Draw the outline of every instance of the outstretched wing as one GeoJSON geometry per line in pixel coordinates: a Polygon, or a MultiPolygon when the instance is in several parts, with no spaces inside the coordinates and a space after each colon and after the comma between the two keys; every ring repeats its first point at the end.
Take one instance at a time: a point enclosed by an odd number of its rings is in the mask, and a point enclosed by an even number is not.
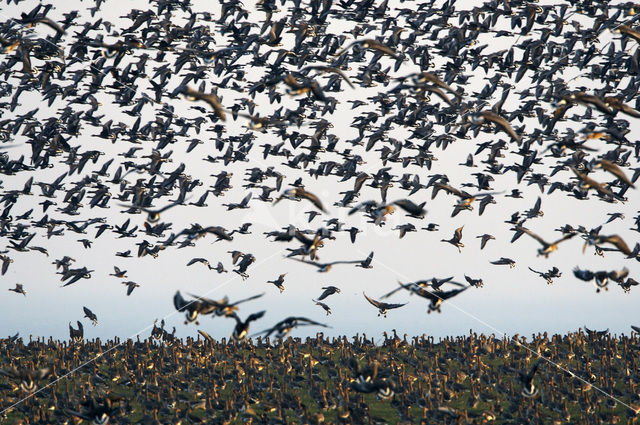
{"type": "Polygon", "coordinates": [[[177,291],[173,299],[174,307],[179,311],[184,311],[184,310],[188,304],[187,302],[182,296],[179,291],[177,291]]]}
{"type": "Polygon", "coordinates": [[[246,323],[248,324],[249,322],[254,321],[261,318],[265,314],[266,310],[265,310],[249,315],[245,322],[246,323]]]}
{"type": "Polygon", "coordinates": [[[363,292],[363,294],[367,301],[371,304],[377,308],[380,308],[381,304],[381,303],[369,297],[363,292]]]}
{"type": "Polygon", "coordinates": [[[306,191],[302,191],[300,195],[300,197],[307,199],[313,203],[318,209],[326,213],[326,211],[322,203],[319,198],[315,195],[311,193],[306,191]]]}
{"type": "Polygon", "coordinates": [[[261,297],[265,295],[266,293],[267,292],[263,292],[263,293],[256,295],[243,299],[242,299],[231,304],[227,304],[230,306],[234,306],[242,303],[248,301],[256,299],[261,297]]]}

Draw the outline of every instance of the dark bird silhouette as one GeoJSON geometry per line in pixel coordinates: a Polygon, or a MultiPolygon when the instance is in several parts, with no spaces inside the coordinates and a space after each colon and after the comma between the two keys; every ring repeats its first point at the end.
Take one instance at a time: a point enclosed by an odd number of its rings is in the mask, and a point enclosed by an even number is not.
{"type": "Polygon", "coordinates": [[[321,295],[317,298],[317,301],[320,301],[326,299],[327,297],[336,293],[341,293],[340,289],[334,286],[328,286],[326,287],[322,287],[323,291],[321,295]]]}
{"type": "Polygon", "coordinates": [[[538,391],[533,381],[534,376],[539,367],[541,360],[538,360],[533,366],[529,372],[527,373],[520,372],[520,381],[523,386],[522,395],[529,398],[535,397],[537,395],[538,391]]]}
{"type": "Polygon", "coordinates": [[[465,246],[464,245],[461,241],[462,237],[462,231],[464,227],[464,225],[455,230],[452,238],[448,240],[443,239],[440,241],[449,243],[453,245],[457,248],[459,252],[461,252],[461,248],[465,246]]]}
{"type": "Polygon", "coordinates": [[[95,327],[98,323],[98,320],[96,315],[89,309],[87,307],[83,307],[84,315],[85,313],[84,317],[89,319],[95,327]]]}
{"type": "Polygon", "coordinates": [[[236,341],[240,341],[246,338],[251,322],[260,319],[265,314],[265,310],[249,315],[245,321],[242,321],[234,311],[228,316],[235,319],[236,323],[232,334],[232,338],[236,341]]]}
{"type": "Polygon", "coordinates": [[[69,325],[69,333],[71,341],[75,343],[81,343],[83,340],[84,336],[84,332],[82,323],[78,320],[77,323],[78,329],[74,329],[71,324],[70,322],[69,325]]]}
{"type": "Polygon", "coordinates": [[[185,324],[192,322],[199,326],[197,319],[200,314],[205,315],[214,312],[217,306],[214,304],[209,302],[205,299],[200,298],[192,301],[186,301],[181,295],[180,291],[177,291],[173,298],[174,307],[180,312],[184,312],[186,317],[185,324]]]}
{"type": "Polygon", "coordinates": [[[120,397],[110,395],[103,398],[94,398],[92,397],[82,403],[82,407],[81,411],[75,411],[67,408],[67,413],[74,416],[87,421],[93,424],[107,424],[111,418],[112,414],[114,417],[117,410],[117,408],[113,405],[120,400],[120,397]]]}
{"type": "Polygon", "coordinates": [[[534,233],[528,229],[518,225],[516,227],[517,230],[525,233],[533,238],[541,244],[542,248],[538,249],[538,256],[543,255],[546,257],[551,253],[557,250],[558,244],[563,241],[573,238],[577,233],[569,233],[565,235],[559,239],[551,243],[547,242],[538,235],[534,233]]]}
{"type": "Polygon", "coordinates": [[[297,187],[292,189],[287,190],[278,198],[274,201],[274,205],[278,203],[281,199],[297,199],[301,198],[309,200],[313,205],[321,211],[326,213],[327,212],[319,198],[315,195],[307,191],[301,187],[297,187]]]}
{"type": "Polygon", "coordinates": [[[407,303],[401,304],[395,304],[387,303],[375,300],[369,297],[363,292],[365,299],[371,304],[376,307],[379,311],[378,316],[382,315],[386,318],[388,310],[402,307],[407,303]]]}
{"type": "Polygon", "coordinates": [[[283,338],[288,335],[291,330],[299,326],[319,326],[323,327],[328,328],[329,326],[304,317],[296,317],[292,316],[284,319],[277,323],[272,327],[256,334],[257,335],[263,334],[267,337],[274,333],[275,333],[276,338],[283,338]]]}
{"type": "Polygon", "coordinates": [[[387,46],[381,43],[374,39],[364,39],[362,40],[358,40],[353,42],[346,47],[335,54],[335,56],[339,56],[343,55],[346,51],[355,46],[367,49],[371,49],[390,56],[398,60],[398,54],[394,50],[387,46]]]}
{"type": "Polygon", "coordinates": [[[22,284],[16,283],[15,288],[11,288],[7,290],[10,291],[12,291],[18,294],[21,294],[25,296],[26,298],[26,292],[22,284]]]}
{"type": "Polygon", "coordinates": [[[267,282],[267,283],[271,283],[275,285],[279,290],[282,293],[285,289],[284,284],[283,286],[284,281],[284,277],[285,277],[287,273],[282,273],[284,274],[280,274],[278,278],[276,280],[268,281],[267,282]]]}
{"type": "Polygon", "coordinates": [[[330,307],[326,304],[322,302],[315,300],[311,300],[315,302],[315,304],[321,307],[325,310],[327,316],[331,314],[332,313],[330,307]]]}
{"type": "Polygon", "coordinates": [[[218,98],[215,94],[205,94],[186,86],[183,90],[183,94],[190,100],[196,101],[201,100],[207,103],[213,110],[216,116],[222,121],[226,121],[226,114],[224,109],[218,98]]]}
{"type": "Polygon", "coordinates": [[[129,205],[121,204],[122,206],[126,206],[130,208],[139,209],[147,213],[147,221],[150,223],[157,223],[160,219],[160,214],[169,209],[182,204],[181,202],[176,201],[156,210],[152,210],[145,207],[138,207],[134,205],[129,205]]]}
{"type": "Polygon", "coordinates": [[[52,372],[50,367],[34,369],[18,369],[14,367],[0,369],[0,374],[14,381],[19,381],[18,388],[28,394],[33,394],[39,389],[38,381],[42,380],[51,375],[52,372]]]}

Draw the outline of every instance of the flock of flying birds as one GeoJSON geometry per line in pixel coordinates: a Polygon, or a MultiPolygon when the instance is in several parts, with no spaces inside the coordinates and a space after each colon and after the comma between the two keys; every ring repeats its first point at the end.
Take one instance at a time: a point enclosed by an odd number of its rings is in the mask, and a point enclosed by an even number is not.
{"type": "MultiPolygon", "coordinates": [[[[307,223],[264,232],[270,242],[287,245],[287,257],[322,273],[348,265],[369,269],[375,265],[373,251],[367,257],[324,262],[323,250],[342,237],[356,245],[359,232],[386,225],[391,213],[403,214],[407,222],[396,226],[401,239],[411,232],[440,232],[440,223],[421,225],[437,195],[452,199],[452,219],[462,220],[477,204],[479,215],[503,198],[523,199],[528,185],[541,190],[532,207],[506,217],[514,242],[524,234],[539,243],[538,256],[551,257],[558,248],[582,238],[582,249],[628,261],[640,261],[640,244],[633,242],[640,229],[640,214],[627,234],[608,233],[607,223],[628,218],[616,211],[600,226],[563,225],[553,232],[538,225],[543,199],[565,195],[578,207],[603,208],[638,201],[635,183],[639,176],[640,140],[633,140],[630,124],[639,118],[640,33],[635,29],[638,7],[630,3],[609,6],[605,1],[572,1],[543,7],[534,2],[495,0],[460,10],[453,1],[393,5],[386,1],[360,0],[260,1],[251,12],[238,0],[220,1],[220,7],[200,12],[187,1],[159,0],[146,10],[133,9],[113,23],[101,17],[102,0],[89,9],[59,14],[53,4],[40,4],[0,23],[1,173],[5,176],[1,198],[0,231],[6,245],[0,256],[4,276],[16,258],[27,252],[51,253],[41,245],[55,238],[74,239],[88,250],[108,236],[129,247],[114,253],[119,263],[112,268],[130,296],[143,283],[127,279],[126,258],[150,256],[171,262],[169,251],[192,246],[204,250],[203,237],[227,248],[231,258],[214,266],[204,257],[194,257],[186,266],[201,264],[221,274],[230,270],[247,280],[256,256],[232,249],[234,238],[252,238],[251,222],[229,229],[214,222],[221,212],[252,208],[258,203],[300,202],[300,208],[309,207],[307,223]],[[178,230],[168,221],[195,208],[208,208],[212,223],[194,223],[178,230]],[[336,202],[318,195],[321,179],[346,189],[336,202]],[[348,115],[356,138],[347,140],[333,124],[348,115]],[[436,161],[453,150],[461,162],[447,173],[436,161]],[[338,210],[367,221],[362,228],[346,225],[335,217],[338,210]],[[486,37],[511,40],[502,51],[480,42],[486,37]],[[123,114],[124,123],[103,108],[107,102],[123,114]],[[248,125],[237,135],[230,130],[236,120],[248,125]],[[479,80],[485,85],[473,90],[468,82],[479,80]],[[472,169],[473,182],[459,182],[472,169]],[[598,38],[605,35],[612,40],[603,47],[598,38]],[[222,204],[221,196],[242,200],[222,204]],[[251,192],[239,196],[233,185],[251,192]],[[569,70],[577,74],[574,79],[562,78],[569,70]],[[207,163],[207,173],[193,163],[207,163]],[[186,158],[172,167],[173,157],[186,158]],[[244,175],[230,172],[244,166],[244,175]]],[[[395,293],[415,294],[429,302],[428,311],[440,311],[444,302],[484,283],[482,278],[467,272],[464,283],[436,277],[399,285],[384,296],[362,295],[382,316],[407,304],[386,302],[395,293]]],[[[185,298],[178,289],[172,303],[192,323],[203,315],[234,319],[233,339],[248,338],[251,322],[262,321],[265,310],[240,315],[239,305],[261,298],[260,293],[233,302],[195,295],[185,298]]],[[[626,268],[594,271],[575,267],[574,276],[605,290],[612,281],[627,291],[638,284],[626,268]]],[[[72,257],[53,252],[55,269],[65,287],[95,278],[92,267],[75,265],[72,257]]],[[[328,323],[291,315],[257,334],[284,336],[298,326],[329,327],[328,323]]],[[[470,231],[481,240],[480,250],[497,237],[461,224],[445,242],[462,251],[470,231]]],[[[331,298],[341,293],[339,286],[324,286],[312,300],[329,315],[331,298]]],[[[550,284],[563,273],[555,266],[547,271],[528,268],[550,284]]],[[[76,328],[69,325],[71,339],[81,340],[85,332],[79,320],[76,328]]],[[[504,256],[489,263],[514,267],[517,261],[504,256]]],[[[267,281],[283,293],[286,275],[267,281]]],[[[18,282],[9,290],[26,296],[28,287],[18,282]]],[[[85,318],[97,325],[98,315],[84,306],[85,318]]]]}

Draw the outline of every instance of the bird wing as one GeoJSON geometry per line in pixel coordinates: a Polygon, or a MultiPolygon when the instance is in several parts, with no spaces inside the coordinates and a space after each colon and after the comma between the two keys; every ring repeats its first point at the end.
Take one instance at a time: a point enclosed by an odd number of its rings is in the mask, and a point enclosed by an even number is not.
{"type": "Polygon", "coordinates": [[[291,318],[286,319],[291,321],[290,325],[294,327],[297,326],[314,325],[326,327],[330,327],[328,325],[309,319],[305,317],[289,317],[291,318]]]}
{"type": "Polygon", "coordinates": [[[250,315],[248,317],[245,321],[245,324],[247,324],[252,321],[254,321],[261,318],[265,314],[266,310],[261,311],[250,315]]]}
{"type": "Polygon", "coordinates": [[[369,208],[373,208],[378,207],[378,203],[376,201],[370,200],[372,201],[365,201],[359,204],[354,207],[349,211],[348,215],[351,215],[363,209],[369,208]]]}
{"type": "Polygon", "coordinates": [[[319,198],[315,195],[309,192],[303,190],[300,194],[300,197],[307,199],[313,203],[318,209],[326,213],[326,211],[319,198]]]}
{"type": "Polygon", "coordinates": [[[331,289],[325,289],[322,294],[318,297],[317,301],[319,301],[323,300],[329,296],[329,295],[333,294],[333,290],[331,289]]]}
{"type": "Polygon", "coordinates": [[[612,244],[617,247],[619,251],[623,252],[625,255],[629,256],[633,253],[632,252],[626,243],[620,236],[616,235],[612,235],[602,239],[604,240],[602,241],[612,244]]]}
{"type": "MultiPolygon", "coordinates": [[[[177,291],[173,298],[174,307],[179,311],[184,311],[185,307],[189,304],[185,300],[180,293],[180,291],[177,291]]],[[[129,288],[130,288],[134,285],[128,284],[129,288]]],[[[130,293],[128,290],[128,294],[130,293]]]]}
{"type": "Polygon", "coordinates": [[[551,244],[549,244],[543,239],[538,235],[534,233],[528,229],[519,225],[516,225],[516,230],[523,232],[527,234],[536,240],[545,247],[549,246],[551,244]]]}
{"type": "Polygon", "coordinates": [[[557,244],[563,241],[573,238],[577,233],[573,232],[571,233],[565,234],[563,237],[553,242],[553,244],[557,244]]]}
{"type": "Polygon", "coordinates": [[[424,207],[425,203],[418,205],[408,199],[403,199],[392,202],[396,205],[402,209],[410,214],[415,215],[424,215],[426,212],[423,207],[424,207]]]}
{"type": "Polygon", "coordinates": [[[413,283],[403,284],[399,282],[398,281],[399,287],[382,296],[381,298],[387,298],[394,294],[402,289],[405,289],[410,290],[409,288],[415,284],[413,283]]]}
{"type": "Polygon", "coordinates": [[[377,308],[380,308],[382,303],[378,302],[379,301],[374,300],[369,297],[363,292],[363,294],[367,301],[371,304],[377,308]]]}
{"type": "Polygon", "coordinates": [[[265,295],[266,292],[263,292],[263,293],[256,295],[243,299],[242,299],[231,304],[227,304],[230,306],[234,306],[242,303],[248,301],[256,299],[261,297],[265,295]]]}

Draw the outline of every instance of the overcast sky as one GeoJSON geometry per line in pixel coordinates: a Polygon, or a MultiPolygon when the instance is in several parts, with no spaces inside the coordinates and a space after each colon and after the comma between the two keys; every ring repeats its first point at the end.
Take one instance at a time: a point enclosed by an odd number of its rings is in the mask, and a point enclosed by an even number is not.
{"type": "MultiPolygon", "coordinates": [[[[638,322],[638,288],[626,294],[613,282],[607,292],[597,293],[593,285],[574,278],[572,269],[619,270],[627,266],[631,277],[639,278],[640,264],[615,251],[597,257],[589,247],[583,255],[580,237],[563,243],[549,258],[535,256],[540,244],[525,235],[512,245],[510,225],[504,223],[515,211],[526,212],[541,195],[544,216],[527,221],[527,227],[551,242],[561,235],[553,230],[568,223],[590,229],[607,221],[608,213],[621,212],[626,218],[605,225],[602,234],[619,234],[633,247],[639,235],[630,230],[639,205],[638,191],[628,190],[626,203],[608,204],[592,194],[586,202],[567,197],[564,192],[542,193],[536,185],[517,184],[514,172],[494,177],[493,190],[507,193],[517,187],[523,191],[523,199],[505,198],[502,193],[480,218],[476,207],[450,218],[456,198],[442,193],[430,201],[431,191],[422,189],[410,198],[417,203],[427,200],[425,220],[410,219],[398,210],[382,228],[367,223],[362,214],[347,216],[348,209],[333,206],[353,184],[353,179],[343,182],[335,175],[314,179],[304,170],[285,167],[281,157],[262,159],[261,144],[281,142],[273,132],[253,132],[255,139],[249,162],[227,165],[203,161],[208,155],[219,156],[208,121],[199,135],[192,131],[161,152],[173,151],[172,160],[161,169],[168,173],[184,162],[187,174],[205,183],[192,193],[192,203],[216,180],[210,176],[224,170],[233,172],[232,189],[219,198],[209,194],[206,208],[179,206],[162,214],[162,220],[173,224],[165,236],[196,223],[234,228],[251,221],[251,235],[235,235],[233,242],[215,242],[211,235],[182,250],[171,246],[157,257],[135,258],[136,244],[144,239],[158,241],[146,235],[122,239],[108,231],[85,250],[78,239],[94,239],[95,225],[84,236],[66,230],[63,236],[48,238],[41,228],[30,245],[47,247],[49,258],[38,252],[8,252],[14,262],[1,280],[5,289],[22,282],[28,296],[0,290],[0,335],[16,334],[68,338],[68,323],[81,319],[85,305],[98,315],[99,325],[95,328],[84,318],[85,337],[147,336],[154,320],[164,318],[170,330],[175,325],[179,336],[196,335],[196,325],[183,325],[184,315],[176,313],[171,300],[177,290],[216,299],[228,295],[231,301],[266,291],[265,297],[241,306],[240,317],[265,309],[266,316],[252,325],[252,333],[266,328],[288,316],[305,316],[331,325],[325,335],[352,335],[360,331],[375,337],[394,328],[401,334],[460,335],[470,332],[497,333],[568,332],[583,326],[623,333],[638,322]],[[285,258],[287,248],[298,248],[296,243],[273,242],[262,234],[290,225],[316,229],[331,217],[363,230],[352,245],[347,232],[340,232],[319,251],[320,261],[363,259],[374,250],[373,269],[366,270],[340,264],[328,273],[317,273],[313,267],[285,258]],[[308,224],[305,212],[314,209],[310,203],[285,200],[276,205],[253,199],[248,210],[227,211],[221,204],[241,201],[247,193],[242,178],[248,168],[273,166],[286,176],[284,187],[302,176],[306,189],[318,196],[329,211],[308,224]],[[464,274],[485,280],[483,288],[473,288],[443,304],[442,313],[427,314],[428,301],[406,293],[398,293],[389,301],[409,304],[381,318],[361,293],[377,298],[397,286],[397,282],[453,276],[456,281],[465,283],[464,274]],[[52,262],[68,254],[75,259],[73,266],[94,270],[91,278],[63,288],[52,262]],[[258,259],[248,270],[250,278],[244,281],[232,271],[231,250],[251,253],[258,259]],[[334,313],[330,316],[312,302],[328,284],[343,290],[325,300],[334,313]],[[395,225],[413,223],[418,229],[432,222],[440,224],[438,232],[417,231],[400,239],[395,225]],[[128,298],[122,280],[111,276],[114,265],[128,271],[128,279],[141,285],[128,298]],[[204,257],[214,265],[221,260],[230,273],[218,274],[201,264],[185,267],[193,257],[204,257]],[[546,271],[556,265],[563,274],[551,286],[527,268],[546,271]],[[448,238],[464,224],[462,252],[439,240],[448,238]],[[506,256],[517,261],[515,269],[488,263],[506,256]],[[267,283],[286,271],[284,293],[267,283]],[[490,233],[496,237],[481,252],[479,235],[490,233]],[[188,140],[198,138],[205,142],[186,154],[188,140]],[[117,258],[114,252],[132,249],[134,258],[117,258]]],[[[455,188],[475,181],[472,173],[483,171],[487,150],[475,158],[477,169],[458,165],[482,142],[507,138],[504,133],[481,132],[470,140],[458,140],[445,150],[431,147],[437,158],[431,169],[388,163],[393,175],[418,174],[423,184],[435,173],[446,173],[455,188]]],[[[369,104],[352,111],[348,100],[363,100],[392,88],[393,84],[352,90],[343,83],[344,92],[331,94],[341,101],[335,114],[324,116],[335,126],[328,132],[340,137],[339,149],[352,148],[346,141],[357,137],[357,130],[350,126],[355,117],[377,109],[369,104]]],[[[135,145],[121,139],[114,144],[94,136],[101,130],[84,123],[81,135],[68,142],[82,151],[96,149],[105,152],[96,165],[89,163],[81,175],[98,170],[109,158],[116,158],[109,170],[112,175],[125,159],[118,155],[135,145]]],[[[86,10],[93,3],[68,1],[57,5],[47,16],[55,20],[76,7],[83,14],[76,22],[94,21],[99,17],[112,23],[115,31],[130,26],[131,20],[120,19],[135,3],[107,1],[93,19],[86,10]]],[[[51,206],[48,217],[72,221],[104,216],[109,224],[121,224],[128,218],[142,229],[145,215],[127,215],[113,198],[108,209],[82,208],[78,217],[65,216],[51,206]]],[[[21,189],[28,178],[49,183],[68,169],[62,154],[50,169],[2,176],[4,191],[21,189]]],[[[19,106],[13,113],[3,109],[3,119],[16,117],[37,107],[39,120],[55,116],[66,100],[47,106],[38,92],[22,93],[19,106]]],[[[95,114],[131,126],[136,121],[113,104],[113,94],[102,93],[97,97],[103,104],[95,114]]],[[[34,207],[33,221],[42,218],[40,190],[34,185],[34,196],[22,196],[10,212],[14,217],[34,207]]],[[[204,317],[199,326],[216,338],[228,337],[235,323],[228,319],[204,317]]],[[[463,73],[471,76],[463,91],[472,98],[494,73],[468,67],[463,73]]],[[[483,54],[509,48],[520,36],[498,38],[486,33],[477,42],[488,45],[483,54]]],[[[359,169],[372,174],[382,167],[378,151],[352,147],[366,161],[359,169]]],[[[175,108],[175,116],[195,118],[200,114],[187,99],[162,99],[175,108]]],[[[6,152],[12,159],[31,154],[25,136],[13,135],[6,152]]],[[[516,85],[503,109],[510,112],[519,106],[518,92],[532,85],[528,76],[517,84],[505,76],[503,81],[516,85]]],[[[0,21],[12,18],[38,4],[34,0],[2,7],[0,21]]],[[[157,66],[154,51],[148,51],[147,78],[139,78],[138,93],[144,91],[153,97],[148,81],[157,66]]],[[[224,136],[243,135],[248,131],[245,120],[227,121],[224,136]]],[[[569,88],[601,89],[603,83],[578,77],[569,82],[569,88]]],[[[264,93],[255,97],[256,111],[265,117],[278,106],[270,105],[264,93]]],[[[193,2],[192,10],[220,14],[218,2],[193,2]]],[[[220,88],[221,102],[228,107],[239,101],[240,93],[220,88]]],[[[156,143],[143,142],[134,162],[142,165],[156,143]]],[[[358,201],[380,200],[380,190],[364,186],[358,201]]],[[[501,160],[507,166],[522,161],[511,144],[501,160]]],[[[265,70],[247,66],[244,85],[259,79],[265,70]]],[[[354,25],[345,21],[331,22],[326,32],[346,32],[354,25]]],[[[141,115],[143,124],[155,118],[159,107],[146,104],[141,115]]],[[[534,166],[534,172],[548,173],[557,160],[552,158],[534,166]]],[[[408,194],[396,184],[389,191],[387,200],[406,198],[408,194]]],[[[420,70],[409,60],[392,76],[401,76],[420,70]]],[[[395,126],[388,136],[403,141],[411,130],[395,126]]],[[[315,335],[320,328],[295,329],[293,336],[315,335]]],[[[606,31],[599,36],[600,47],[619,36],[606,31]]],[[[343,161],[335,153],[320,153],[319,161],[343,161]]],[[[630,117],[630,140],[635,141],[640,126],[630,117]]],[[[186,74],[187,67],[166,86],[172,91],[186,74]]],[[[572,172],[562,170],[550,181],[568,181],[572,172]]],[[[83,177],[76,173],[64,180],[66,190],[83,177]]],[[[282,88],[284,106],[294,109],[298,101],[287,96],[282,88]]],[[[569,81],[580,73],[568,67],[560,77],[569,81]]],[[[600,155],[614,147],[592,140],[600,155]]],[[[535,119],[524,120],[526,134],[538,127],[535,119]]],[[[433,49],[435,70],[440,70],[445,62],[433,49]]],[[[261,24],[265,13],[253,10],[250,19],[261,24]]],[[[568,122],[557,125],[562,132],[568,126],[579,132],[581,126],[568,122]]],[[[176,10],[174,23],[184,25],[186,15],[176,10]]],[[[155,204],[159,208],[178,195],[178,190],[155,204]]],[[[41,24],[34,29],[39,37],[52,31],[41,24]]],[[[146,51],[141,50],[122,61],[121,68],[146,51]]],[[[293,34],[285,33],[283,45],[293,46],[293,34]]],[[[603,171],[596,171],[593,178],[612,181],[603,171]]],[[[70,40],[79,27],[71,27],[63,39],[70,40]]],[[[567,114],[584,114],[585,107],[577,106],[567,114]]],[[[591,22],[587,17],[575,15],[568,20],[591,22]]],[[[287,129],[312,134],[313,127],[287,129]]],[[[444,128],[435,125],[436,135],[444,134],[444,128]]],[[[73,65],[72,70],[90,66],[86,63],[73,65]]],[[[7,82],[15,86],[19,78],[12,76],[7,82]]],[[[216,33],[219,47],[227,42],[216,33]]],[[[209,71],[211,82],[222,80],[209,71]]],[[[500,88],[489,105],[500,99],[500,88]]],[[[105,35],[109,43],[119,39],[105,35]]],[[[542,104],[549,114],[553,106],[542,104]]],[[[35,67],[44,63],[34,58],[35,67]]],[[[57,84],[73,84],[70,79],[57,84]]],[[[135,173],[127,178],[135,183],[135,173]]],[[[516,48],[516,59],[523,53],[516,48]]],[[[114,81],[107,75],[106,85],[114,81]]],[[[61,205],[62,191],[56,201],[61,205]]],[[[407,1],[398,7],[410,7],[407,1]]]]}

